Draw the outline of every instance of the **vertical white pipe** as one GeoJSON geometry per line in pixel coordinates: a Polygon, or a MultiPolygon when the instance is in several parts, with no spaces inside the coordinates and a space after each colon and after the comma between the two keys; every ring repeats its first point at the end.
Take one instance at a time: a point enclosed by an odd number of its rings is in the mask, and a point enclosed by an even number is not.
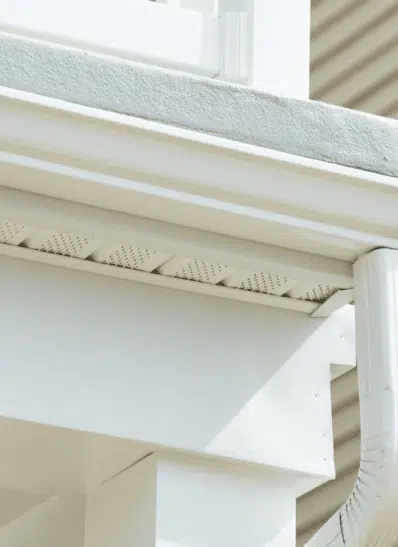
{"type": "Polygon", "coordinates": [[[310,547],[361,547],[381,545],[394,545],[398,535],[398,363],[398,250],[380,249],[359,258],[354,268],[355,280],[355,292],[358,372],[361,421],[361,461],[358,477],[353,493],[347,501],[306,545],[310,547]]]}

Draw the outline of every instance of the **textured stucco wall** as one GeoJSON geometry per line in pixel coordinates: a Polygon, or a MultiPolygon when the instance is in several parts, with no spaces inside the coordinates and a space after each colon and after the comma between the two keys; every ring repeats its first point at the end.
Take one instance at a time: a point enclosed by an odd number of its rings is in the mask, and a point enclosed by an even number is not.
{"type": "Polygon", "coordinates": [[[170,124],[298,155],[398,177],[398,122],[316,102],[282,98],[258,92],[242,87],[113,58],[0,33],[0,85],[94,107],[170,124]]]}

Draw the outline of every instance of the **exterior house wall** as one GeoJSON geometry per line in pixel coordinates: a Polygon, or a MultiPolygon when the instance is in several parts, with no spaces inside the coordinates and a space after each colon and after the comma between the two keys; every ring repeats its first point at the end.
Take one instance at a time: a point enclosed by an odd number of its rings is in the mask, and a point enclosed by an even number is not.
{"type": "Polygon", "coordinates": [[[336,478],[312,491],[297,500],[297,546],[301,547],[332,515],[348,498],[354,486],[359,466],[360,450],[360,426],[357,369],[353,369],[333,381],[332,386],[333,429],[336,472],[336,478]]]}
{"type": "MultiPolygon", "coordinates": [[[[176,126],[305,157],[392,176],[398,176],[398,136],[396,124],[323,104],[276,97],[238,86],[143,65],[65,46],[57,46],[34,39],[3,33],[0,37],[0,86],[176,126]]],[[[336,12],[324,11],[325,2],[319,1],[315,3],[314,94],[317,98],[375,112],[375,87],[361,88],[364,76],[363,66],[373,66],[384,83],[382,92],[386,105],[377,111],[386,115],[396,112],[396,103],[393,99],[395,82],[389,63],[397,47],[387,40],[395,38],[391,21],[397,21],[392,5],[381,9],[374,33],[367,25],[368,10],[361,9],[361,29],[378,52],[375,59],[369,54],[355,72],[342,51],[340,45],[349,43],[350,51],[360,51],[364,42],[357,34],[355,44],[345,33],[344,17],[352,14],[358,18],[357,7],[344,8],[336,1],[336,12]],[[341,80],[344,70],[336,69],[332,85],[328,79],[329,67],[339,62],[358,75],[350,82],[341,80]],[[333,43],[333,55],[320,50],[326,34],[333,43]],[[341,42],[334,42],[328,26],[341,28],[341,42]],[[386,35],[386,44],[377,41],[386,35]]],[[[356,477],[359,449],[359,426],[356,373],[351,372],[334,381],[332,388],[335,449],[337,479],[300,498],[297,512],[299,545],[303,544],[346,498],[356,477]]],[[[20,317],[15,316],[14,304],[9,306],[10,328],[3,359],[12,361],[14,372],[35,344],[54,357],[58,351],[52,341],[41,341],[55,328],[74,322],[70,306],[79,304],[75,294],[66,300],[64,317],[55,322],[56,307],[51,308],[46,318],[55,319],[40,326],[32,315],[21,313],[27,301],[20,300],[20,317]],[[19,347],[13,338],[19,324],[31,344],[31,348],[19,347]]],[[[249,321],[245,322],[246,336],[254,343],[249,352],[252,362],[264,348],[264,333],[278,315],[286,318],[289,313],[273,311],[268,325],[259,333],[249,321]]],[[[234,457],[243,443],[241,434],[248,422],[245,415],[232,431],[233,442],[221,440],[223,456],[234,457]]],[[[186,439],[184,435],[192,431],[187,400],[182,407],[187,421],[179,424],[184,430],[181,439],[172,439],[174,445],[193,450],[207,448],[206,441],[200,446],[194,445],[198,438],[186,439]]],[[[32,407],[42,421],[46,421],[43,394],[40,390],[25,399],[34,401],[27,413],[20,417],[31,420],[32,407]]],[[[106,433],[125,435],[132,421],[125,408],[118,408],[129,420],[115,423],[108,417],[106,433]]],[[[195,321],[210,322],[220,313],[221,305],[210,313],[198,314],[191,325],[184,324],[190,338],[194,339],[195,321]]],[[[231,333],[225,322],[221,336],[210,340],[220,355],[228,344],[231,333]]],[[[65,339],[65,351],[75,360],[82,340],[78,336],[72,340],[65,339]]],[[[232,308],[241,322],[248,305],[228,303],[223,317],[230,317],[232,308]]],[[[195,347],[194,357],[204,363],[208,372],[212,362],[204,347],[195,347]]],[[[154,418],[154,436],[145,437],[135,431],[134,435],[147,442],[169,443],[171,439],[158,439],[154,418]]],[[[210,424],[218,410],[215,402],[205,417],[195,413],[197,420],[210,424]]],[[[261,464],[257,451],[251,448],[240,456],[261,464]]],[[[10,392],[24,393],[21,387],[10,372],[10,392]]],[[[234,323],[232,331],[243,348],[245,336],[234,323]]],[[[239,377],[241,361],[232,369],[240,386],[247,376],[239,377]]],[[[131,318],[125,305],[131,297],[119,298],[120,309],[131,318]]],[[[257,441],[263,422],[257,421],[252,432],[257,441]]],[[[120,357],[115,339],[109,340],[112,354],[120,357]]],[[[37,281],[36,291],[47,274],[30,276],[37,281]]],[[[208,450],[221,455],[216,441],[208,450]]],[[[124,344],[130,336],[124,331],[118,333],[124,344]]],[[[233,363],[238,354],[232,351],[227,360],[233,363]]],[[[77,422],[65,420],[61,425],[76,426],[77,422]]],[[[163,309],[160,318],[167,323],[167,312],[163,309]]],[[[95,332],[91,331],[90,345],[95,345],[95,332]]],[[[161,364],[159,347],[152,348],[161,364]]],[[[187,362],[193,347],[186,346],[187,362]]],[[[92,416],[87,415],[86,427],[90,427],[92,416]]],[[[3,400],[3,408],[16,402],[3,400]]],[[[111,324],[108,333],[100,329],[105,341],[111,329],[111,324]]],[[[269,344],[276,341],[269,330],[269,344]]],[[[47,287],[54,288],[50,275],[47,287]]],[[[65,385],[75,380],[67,376],[65,385]]],[[[145,330],[152,330],[148,319],[145,330]]],[[[51,374],[44,380],[43,385],[51,380],[51,374]]],[[[14,278],[21,274],[22,269],[17,269],[14,278]]],[[[143,302],[139,311],[145,316],[143,302]]],[[[159,334],[162,328],[158,325],[154,330],[159,334]]],[[[180,305],[184,311],[187,298],[180,305]]],[[[176,344],[180,333],[174,332],[176,344]]],[[[163,419],[172,421],[166,412],[163,419]]],[[[217,377],[217,382],[222,383],[225,378],[217,377]]],[[[102,413],[98,405],[96,418],[102,413]]],[[[160,366],[151,370],[159,373],[160,366]]],[[[159,293],[168,291],[153,289],[159,293]]],[[[143,395],[137,390],[137,398],[143,395]]],[[[183,376],[182,383],[189,381],[183,376]]]]}

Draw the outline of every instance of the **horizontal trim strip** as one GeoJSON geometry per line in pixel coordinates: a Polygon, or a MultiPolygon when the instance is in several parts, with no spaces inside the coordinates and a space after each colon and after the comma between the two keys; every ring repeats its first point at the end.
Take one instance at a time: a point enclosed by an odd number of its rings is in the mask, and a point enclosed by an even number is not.
{"type": "Polygon", "coordinates": [[[55,266],[64,267],[86,272],[114,277],[131,281],[180,290],[211,296],[236,300],[249,303],[291,310],[307,314],[311,313],[318,307],[316,303],[291,299],[290,298],[254,293],[242,290],[169,277],[97,263],[92,261],[62,256],[11,245],[0,244],[0,254],[16,258],[39,262],[55,266]]]}

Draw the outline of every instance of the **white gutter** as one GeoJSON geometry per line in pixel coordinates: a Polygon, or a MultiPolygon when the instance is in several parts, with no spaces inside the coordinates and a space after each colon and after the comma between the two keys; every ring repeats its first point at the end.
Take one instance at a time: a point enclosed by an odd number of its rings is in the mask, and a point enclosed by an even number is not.
{"type": "Polygon", "coordinates": [[[0,149],[0,173],[2,185],[163,221],[353,262],[363,253],[378,247],[398,248],[398,187],[396,178],[293,155],[180,128],[86,107],[10,89],[0,88],[0,149]]]}
{"type": "Polygon", "coordinates": [[[354,491],[346,502],[306,545],[310,547],[368,547],[393,545],[398,536],[398,353],[398,251],[377,250],[360,258],[354,267],[356,300],[357,352],[361,422],[361,452],[360,467],[354,491]]]}

